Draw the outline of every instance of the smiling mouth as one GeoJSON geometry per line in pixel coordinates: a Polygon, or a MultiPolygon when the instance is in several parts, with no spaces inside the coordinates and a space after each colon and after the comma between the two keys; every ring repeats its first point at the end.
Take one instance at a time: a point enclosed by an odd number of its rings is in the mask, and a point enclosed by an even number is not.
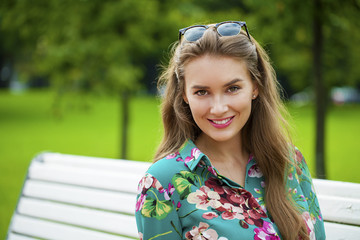
{"type": "Polygon", "coordinates": [[[216,120],[208,119],[212,125],[218,128],[222,128],[226,127],[231,124],[232,120],[233,120],[234,116],[231,117],[219,120],[216,120]]]}

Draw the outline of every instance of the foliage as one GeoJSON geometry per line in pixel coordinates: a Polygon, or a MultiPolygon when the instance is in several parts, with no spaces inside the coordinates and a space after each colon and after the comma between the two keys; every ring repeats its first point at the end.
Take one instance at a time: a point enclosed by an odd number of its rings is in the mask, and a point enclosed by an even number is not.
{"type": "MultiPolygon", "coordinates": [[[[222,1],[206,0],[193,1],[189,0],[142,0],[136,1],[128,0],[114,1],[86,0],[64,1],[50,0],[46,1],[38,0],[3,0],[0,6],[0,34],[6,38],[1,38],[0,43],[4,55],[11,59],[23,78],[30,78],[36,76],[43,76],[49,79],[52,85],[65,91],[73,90],[86,91],[101,91],[112,92],[121,89],[140,89],[146,77],[148,81],[154,81],[155,75],[148,76],[148,64],[154,73],[155,64],[160,62],[171,43],[177,40],[177,29],[195,23],[209,23],[232,19],[246,20],[251,33],[268,49],[280,79],[285,79],[296,91],[312,84],[312,70],[313,1],[269,0],[222,1]]],[[[323,0],[324,47],[324,77],[329,86],[350,84],[355,85],[360,82],[360,69],[355,65],[359,62],[358,45],[360,41],[359,23],[356,19],[359,14],[360,4],[358,0],[339,2],[328,0],[323,0]]]]}
{"type": "Polygon", "coordinates": [[[136,9],[140,6],[133,1],[110,1],[106,2],[98,1],[39,1],[16,1],[3,13],[2,28],[6,36],[13,36],[19,40],[20,45],[10,47],[14,49],[20,46],[15,55],[16,61],[22,61],[17,65],[20,71],[28,76],[41,75],[48,77],[52,82],[54,86],[72,89],[100,89],[106,87],[106,90],[133,89],[142,75],[141,67],[133,64],[141,54],[148,53],[153,41],[146,27],[142,30],[135,26],[143,25],[154,17],[150,13],[157,3],[149,0],[146,9],[136,9]]]}

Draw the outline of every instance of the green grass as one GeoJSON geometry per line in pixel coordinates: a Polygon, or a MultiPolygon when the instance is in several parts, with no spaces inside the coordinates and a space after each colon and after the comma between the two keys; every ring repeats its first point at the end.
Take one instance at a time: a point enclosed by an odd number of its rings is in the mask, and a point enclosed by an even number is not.
{"type": "MultiPolygon", "coordinates": [[[[360,167],[360,150],[358,137],[360,133],[360,105],[344,105],[342,106],[333,106],[329,107],[325,126],[326,132],[325,136],[326,150],[325,154],[327,179],[352,182],[360,183],[360,174],[358,174],[360,167]]],[[[293,118],[293,122],[295,133],[293,137],[296,146],[300,148],[308,163],[312,174],[315,176],[315,115],[313,107],[296,107],[290,104],[289,106],[289,110],[293,118]]]]}
{"type": "MultiPolygon", "coordinates": [[[[29,163],[34,156],[43,151],[48,151],[93,156],[116,158],[120,156],[119,137],[121,133],[119,125],[120,113],[119,105],[116,98],[103,97],[101,98],[89,97],[82,99],[91,107],[86,110],[79,110],[79,104],[70,103],[74,101],[79,102],[79,99],[64,99],[64,114],[61,118],[53,116],[52,109],[53,93],[46,91],[34,91],[19,95],[14,95],[1,91],[0,96],[0,199],[0,239],[4,239],[10,218],[15,207],[29,163]]],[[[150,161],[160,138],[160,126],[161,122],[159,114],[158,101],[152,97],[139,97],[131,100],[130,115],[128,159],[150,161]]]]}
{"type": "MultiPolygon", "coordinates": [[[[4,238],[12,214],[30,161],[37,154],[43,151],[50,151],[73,154],[115,158],[119,157],[120,115],[119,105],[116,98],[106,97],[78,97],[65,99],[62,104],[63,108],[62,116],[55,117],[51,106],[55,95],[50,91],[31,91],[18,95],[14,95],[0,90],[0,211],[0,239],[4,238]],[[88,105],[80,104],[83,102],[88,105]]],[[[358,142],[358,136],[360,132],[360,106],[356,105],[330,107],[326,128],[327,132],[326,138],[327,146],[327,167],[329,179],[356,182],[360,183],[359,164],[360,149],[358,142]]],[[[159,114],[158,100],[153,97],[136,97],[131,100],[128,159],[150,161],[161,136],[161,122],[159,114]]],[[[299,107],[288,105],[293,118],[295,132],[294,141],[306,158],[312,172],[314,175],[314,122],[314,116],[312,107],[299,107]]]]}

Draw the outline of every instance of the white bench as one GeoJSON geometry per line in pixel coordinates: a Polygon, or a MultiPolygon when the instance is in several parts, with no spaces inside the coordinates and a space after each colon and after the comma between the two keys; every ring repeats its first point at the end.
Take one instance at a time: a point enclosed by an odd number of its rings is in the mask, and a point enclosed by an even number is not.
{"type": "MultiPolygon", "coordinates": [[[[7,239],[12,240],[47,239],[65,239],[114,240],[137,239],[137,232],[134,211],[136,199],[137,185],[143,174],[151,164],[149,163],[134,161],[78,156],[53,153],[43,153],[34,158],[30,165],[19,201],[9,227],[7,239]]],[[[328,239],[360,239],[360,184],[313,179],[322,209],[328,239]]]]}

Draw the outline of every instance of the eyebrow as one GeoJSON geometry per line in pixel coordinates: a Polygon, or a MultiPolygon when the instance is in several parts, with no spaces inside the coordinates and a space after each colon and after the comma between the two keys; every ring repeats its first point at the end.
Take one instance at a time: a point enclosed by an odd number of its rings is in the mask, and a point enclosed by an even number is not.
{"type": "Polygon", "coordinates": [[[224,87],[226,87],[234,84],[238,82],[245,81],[243,79],[237,78],[225,84],[224,87]]]}
{"type": "MultiPolygon", "coordinates": [[[[223,85],[223,87],[227,87],[234,84],[238,82],[244,81],[243,79],[237,78],[223,85]]],[[[198,85],[194,85],[193,87],[192,85],[192,89],[209,89],[209,87],[207,86],[198,85]]]]}

